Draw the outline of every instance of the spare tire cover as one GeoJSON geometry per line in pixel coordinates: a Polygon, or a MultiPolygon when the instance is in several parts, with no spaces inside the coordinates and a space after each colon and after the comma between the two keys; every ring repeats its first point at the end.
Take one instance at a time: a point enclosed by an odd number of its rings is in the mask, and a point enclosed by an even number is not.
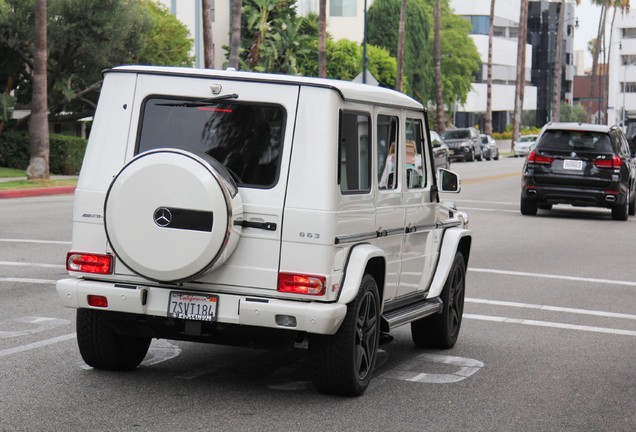
{"type": "Polygon", "coordinates": [[[104,213],[106,235],[115,254],[129,268],[136,273],[149,279],[165,282],[177,282],[194,279],[227,259],[238,242],[241,230],[234,222],[242,217],[242,204],[238,188],[225,168],[217,161],[206,154],[199,155],[176,149],[159,149],[140,154],[124,167],[113,180],[106,195],[104,213]]]}

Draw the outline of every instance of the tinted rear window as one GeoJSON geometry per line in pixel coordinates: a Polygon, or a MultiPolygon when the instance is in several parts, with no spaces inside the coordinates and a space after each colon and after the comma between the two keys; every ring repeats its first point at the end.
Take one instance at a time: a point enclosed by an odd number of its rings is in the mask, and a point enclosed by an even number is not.
{"type": "Polygon", "coordinates": [[[542,136],[538,144],[538,148],[542,150],[571,151],[585,151],[612,152],[612,147],[610,139],[607,134],[594,132],[549,130],[545,132],[542,136]]]}
{"type": "Polygon", "coordinates": [[[270,104],[243,103],[223,101],[212,104],[197,103],[193,100],[150,97],[144,102],[137,153],[159,148],[176,148],[198,153],[206,153],[222,163],[233,175],[239,186],[271,187],[276,183],[279,172],[286,114],[282,106],[270,104]]]}

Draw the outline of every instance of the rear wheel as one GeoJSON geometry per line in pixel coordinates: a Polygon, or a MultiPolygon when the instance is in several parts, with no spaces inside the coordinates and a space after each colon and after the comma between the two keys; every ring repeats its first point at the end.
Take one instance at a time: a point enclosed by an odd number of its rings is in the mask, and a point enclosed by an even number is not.
{"type": "Polygon", "coordinates": [[[612,219],[614,220],[625,221],[628,219],[629,211],[629,206],[627,202],[627,201],[623,204],[613,206],[611,210],[612,214],[612,219]]]}
{"type": "Polygon", "coordinates": [[[359,292],[355,299],[348,305],[345,318],[338,332],[333,335],[311,335],[309,343],[309,351],[313,376],[312,380],[315,387],[319,392],[348,396],[357,396],[362,394],[369,384],[376,360],[380,331],[380,303],[377,284],[374,278],[367,273],[362,280],[359,292]]]}
{"type": "Polygon", "coordinates": [[[440,296],[443,303],[442,312],[425,318],[420,319],[411,323],[411,327],[412,339],[417,346],[424,348],[440,348],[445,349],[452,348],[456,343],[460,330],[463,314],[465,290],[465,281],[466,269],[464,257],[460,252],[457,252],[453,264],[453,266],[440,296]]]}
{"type": "Polygon", "coordinates": [[[534,200],[527,198],[521,197],[520,208],[521,213],[522,215],[526,215],[533,216],[537,214],[538,206],[537,202],[534,200]]]}
{"type": "Polygon", "coordinates": [[[83,359],[89,366],[99,369],[118,371],[133,370],[142,362],[147,353],[151,341],[150,337],[138,337],[121,334],[114,329],[109,322],[109,317],[107,312],[88,309],[78,309],[76,321],[77,339],[80,352],[83,359]]]}
{"type": "Polygon", "coordinates": [[[630,216],[632,216],[636,215],[636,194],[631,194],[631,199],[629,204],[629,208],[628,212],[630,216]]]}

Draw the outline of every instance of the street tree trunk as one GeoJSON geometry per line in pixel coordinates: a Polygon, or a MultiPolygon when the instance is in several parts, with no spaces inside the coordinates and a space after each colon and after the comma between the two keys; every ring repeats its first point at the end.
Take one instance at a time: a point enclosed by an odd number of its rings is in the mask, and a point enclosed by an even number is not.
{"type": "Polygon", "coordinates": [[[204,68],[212,69],[215,67],[214,62],[214,48],[212,27],[213,17],[213,0],[201,0],[202,4],[202,22],[203,32],[204,54],[204,68]]]}
{"type": "Polygon", "coordinates": [[[398,41],[397,52],[397,67],[396,86],[396,90],[401,92],[403,89],[403,79],[404,57],[405,24],[406,18],[406,14],[407,0],[402,0],[401,5],[399,21],[398,41]]]}
{"type": "Polygon", "coordinates": [[[526,53],[527,23],[528,0],[521,0],[519,34],[518,38],[517,67],[514,110],[512,139],[514,143],[518,142],[521,125],[525,86],[525,61],[526,53]]]}
{"type": "Polygon", "coordinates": [[[318,61],[318,76],[322,78],[327,78],[327,50],[326,46],[327,34],[326,28],[327,26],[326,9],[326,4],[327,0],[320,0],[319,9],[319,38],[318,61]]]}
{"type": "Polygon", "coordinates": [[[491,0],[490,11],[489,28],[488,51],[488,56],[487,65],[488,69],[487,74],[487,102],[485,124],[485,134],[491,135],[493,131],[492,126],[492,77],[493,55],[494,24],[495,0],[491,0]]]}
{"type": "Polygon", "coordinates": [[[232,13],[231,22],[230,49],[229,62],[229,67],[239,70],[240,62],[239,60],[240,56],[241,24],[242,14],[242,0],[231,0],[231,15],[232,13]]]}
{"type": "Polygon", "coordinates": [[[47,0],[35,0],[34,13],[34,47],[35,47],[31,112],[29,123],[30,149],[30,162],[26,172],[28,179],[49,179],[49,138],[47,84],[47,0]]]}
{"type": "Polygon", "coordinates": [[[558,20],[558,25],[556,38],[555,59],[553,82],[552,104],[551,111],[551,122],[560,122],[561,89],[562,77],[562,61],[563,33],[565,22],[565,14],[566,4],[565,0],[561,0],[560,5],[560,10],[558,20]]]}
{"type": "Polygon", "coordinates": [[[444,132],[446,128],[446,118],[444,106],[442,83],[441,58],[441,9],[440,0],[435,0],[434,19],[434,43],[433,52],[434,68],[436,97],[436,106],[437,126],[438,132],[444,132]]]}

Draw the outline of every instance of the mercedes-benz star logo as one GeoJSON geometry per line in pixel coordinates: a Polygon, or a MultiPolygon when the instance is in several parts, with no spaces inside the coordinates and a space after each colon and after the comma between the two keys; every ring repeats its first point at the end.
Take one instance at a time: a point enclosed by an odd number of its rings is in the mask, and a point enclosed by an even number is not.
{"type": "Polygon", "coordinates": [[[169,209],[164,207],[161,207],[154,211],[154,221],[157,226],[164,227],[168,226],[172,220],[172,214],[169,209]]]}

